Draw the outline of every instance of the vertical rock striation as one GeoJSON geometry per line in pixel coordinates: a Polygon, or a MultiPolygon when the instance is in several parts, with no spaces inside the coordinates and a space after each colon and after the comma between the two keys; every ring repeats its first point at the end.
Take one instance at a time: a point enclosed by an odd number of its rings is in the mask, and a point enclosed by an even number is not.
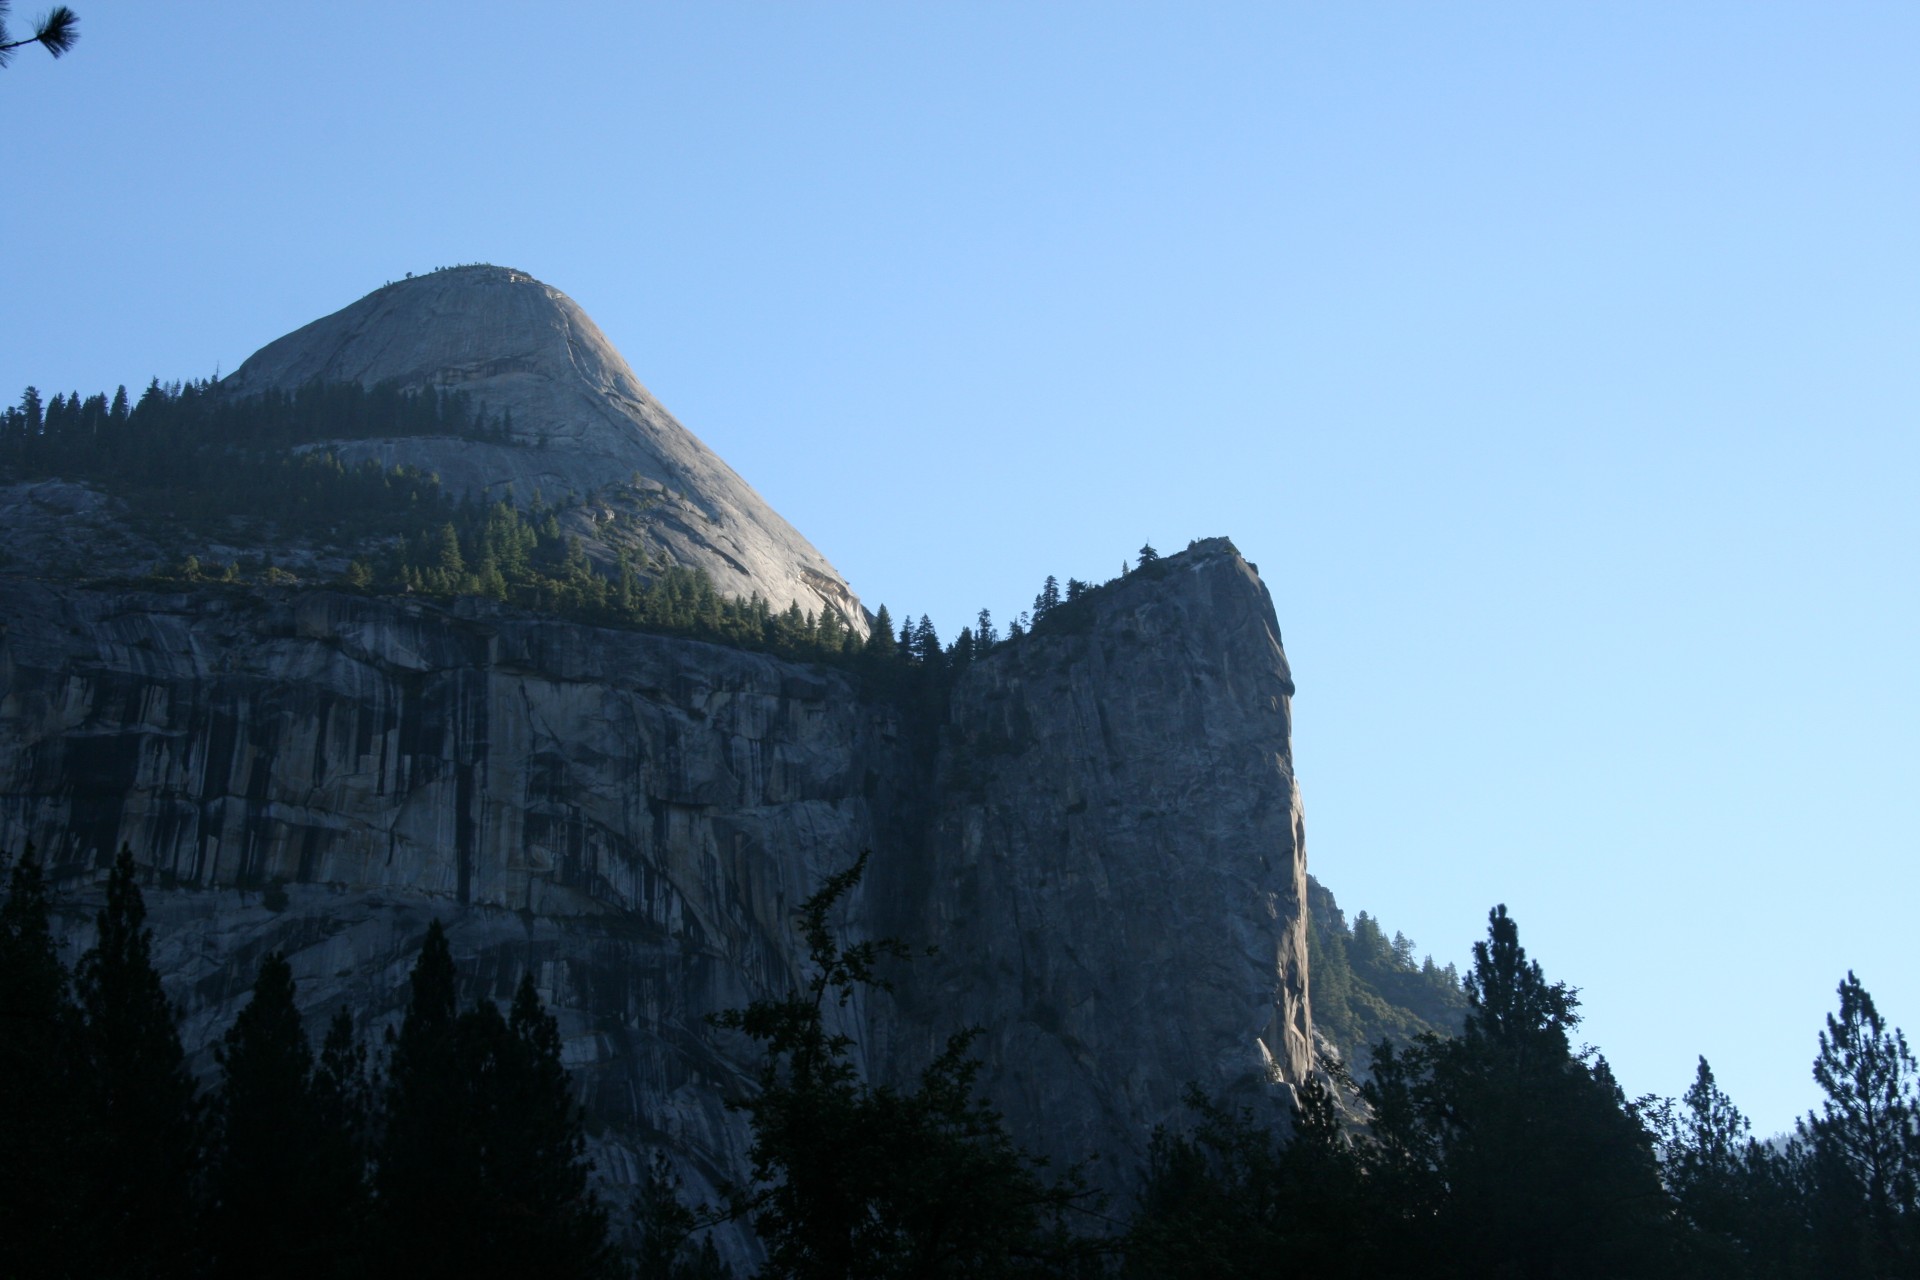
{"type": "MultiPolygon", "coordinates": [[[[1130,1177],[1155,1124],[1179,1121],[1185,1085],[1252,1098],[1266,1081],[1300,1081],[1309,1068],[1303,823],[1289,747],[1291,680],[1270,601],[1256,574],[1225,539],[1212,539],[1102,590],[1027,638],[999,647],[958,681],[938,770],[926,856],[891,893],[899,933],[936,940],[941,955],[910,987],[911,1025],[935,1038],[966,1025],[981,1026],[987,1084],[1016,1133],[1035,1135],[1057,1161],[1102,1156],[1108,1181],[1130,1177]]],[[[928,1053],[931,1039],[901,1051],[928,1053]]]]}
{"type": "Polygon", "coordinates": [[[126,841],[150,872],[146,890],[159,942],[157,959],[186,1015],[185,1041],[206,1053],[246,1000],[263,954],[287,952],[312,1026],[345,1004],[375,1029],[397,1018],[427,921],[445,919],[470,998],[506,999],[529,968],[557,1017],[593,1120],[596,1159],[613,1183],[633,1182],[652,1148],[671,1150],[697,1189],[744,1171],[747,1132],[725,1103],[752,1080],[745,1046],[716,1037],[705,1016],[801,980],[790,911],[869,839],[875,824],[868,795],[897,792],[894,719],[839,674],[696,642],[507,615],[475,606],[462,613],[340,594],[105,591],[0,579],[0,848],[34,842],[49,861],[78,951],[113,853],[126,841]]]}
{"type": "Polygon", "coordinates": [[[262,954],[288,952],[310,1018],[349,1005],[373,1028],[396,1017],[427,920],[446,920],[468,997],[504,999],[530,969],[558,1019],[590,1112],[596,1160],[614,1185],[635,1181],[651,1150],[668,1150],[698,1194],[746,1171],[747,1132],[724,1100],[751,1086],[752,1046],[714,1033],[705,1016],[799,982],[805,953],[789,927],[792,908],[865,847],[876,860],[845,927],[939,946],[907,971],[899,993],[845,1013],[874,1073],[905,1080],[952,1031],[978,1024],[985,1085],[1022,1143],[1063,1163],[1098,1155],[1097,1178],[1114,1186],[1132,1176],[1154,1124],[1178,1119],[1185,1084],[1254,1099],[1309,1068],[1300,808],[1288,743],[1291,682],[1266,588],[1228,542],[1213,539],[1092,594],[1033,635],[999,647],[957,679],[935,752],[892,705],[866,701],[846,674],[691,641],[529,618],[471,601],[454,610],[326,591],[92,589],[0,576],[0,846],[33,841],[47,853],[78,950],[113,852],[127,841],[145,866],[162,967],[202,1056],[245,1001],[262,954]]]}

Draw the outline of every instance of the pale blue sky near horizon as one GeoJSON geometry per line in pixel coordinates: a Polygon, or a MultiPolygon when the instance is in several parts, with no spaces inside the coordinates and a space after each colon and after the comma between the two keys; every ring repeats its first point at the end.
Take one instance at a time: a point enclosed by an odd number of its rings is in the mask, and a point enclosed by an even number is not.
{"type": "Polygon", "coordinates": [[[1585,1038],[1604,1050],[1630,1093],[1680,1094],[1700,1053],[1762,1131],[1779,1131],[1818,1100],[1808,1071],[1837,980],[1854,969],[1892,1020],[1920,1032],[1914,941],[1920,705],[1920,441],[1920,9],[1909,4],[1319,5],[148,3],[78,0],[82,40],[61,62],[27,49],[0,76],[7,196],[0,203],[0,398],[207,375],[404,273],[473,260],[523,267],[582,304],[656,394],[832,560],[869,605],[931,616],[948,639],[984,605],[1004,623],[1049,575],[1107,578],[1147,540],[1164,552],[1225,533],[1262,569],[1288,643],[1311,869],[1342,901],[1462,966],[1493,902],[1507,902],[1546,973],[1582,988],[1585,1038]]]}

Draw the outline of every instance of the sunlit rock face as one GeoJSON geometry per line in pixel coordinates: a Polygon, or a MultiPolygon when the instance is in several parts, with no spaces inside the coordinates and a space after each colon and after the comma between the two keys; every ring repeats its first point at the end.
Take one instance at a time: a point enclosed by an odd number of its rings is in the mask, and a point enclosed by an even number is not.
{"type": "Polygon", "coordinates": [[[220,384],[237,393],[293,389],[311,381],[381,383],[468,393],[475,408],[511,426],[512,444],[432,437],[341,441],[333,446],[348,463],[370,458],[438,473],[451,490],[531,502],[537,492],[548,503],[580,500],[562,520],[596,558],[607,559],[624,549],[707,572],[723,595],[746,597],[757,592],[778,611],[796,602],[805,613],[832,609],[864,636],[867,619],[852,591],[823,556],[728,466],[656,401],[599,329],[571,298],[521,272],[491,265],[450,268],[391,284],[260,349],[220,384]]]}

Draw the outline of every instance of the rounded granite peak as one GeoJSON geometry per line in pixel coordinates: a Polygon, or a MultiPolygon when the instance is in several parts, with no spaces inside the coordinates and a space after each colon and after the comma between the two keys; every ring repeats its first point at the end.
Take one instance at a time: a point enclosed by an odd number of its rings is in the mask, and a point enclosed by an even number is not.
{"type": "Polygon", "coordinates": [[[612,397],[665,414],[602,332],[570,297],[523,272],[486,264],[442,269],[387,284],[347,307],[266,345],[222,383],[242,393],[274,388],[289,389],[313,381],[397,384],[408,389],[441,388],[466,392],[494,413],[512,410],[517,436],[531,443],[590,442],[606,416],[542,393],[577,391],[612,397]],[[535,419],[524,422],[515,401],[521,401],[535,419]]]}
{"type": "Polygon", "coordinates": [[[342,441],[333,446],[349,464],[367,458],[434,471],[450,490],[529,503],[535,496],[569,505],[571,527],[594,557],[611,562],[625,552],[705,570],[723,595],[762,595],[777,612],[793,604],[816,615],[829,608],[864,636],[866,616],[854,594],[831,564],[735,472],[659,404],[588,315],[566,294],[517,269],[474,263],[398,280],[261,348],[221,383],[238,394],[292,389],[317,380],[463,392],[476,410],[509,427],[511,444],[441,436],[342,441]]]}

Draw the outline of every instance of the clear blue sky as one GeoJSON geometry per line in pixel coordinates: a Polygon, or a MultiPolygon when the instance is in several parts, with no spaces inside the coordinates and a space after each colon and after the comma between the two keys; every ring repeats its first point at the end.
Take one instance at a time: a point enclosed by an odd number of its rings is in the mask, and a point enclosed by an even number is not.
{"type": "Polygon", "coordinates": [[[670,408],[746,476],[876,604],[931,616],[949,638],[983,604],[1004,620],[1048,575],[1106,578],[1139,546],[1230,534],[1272,589],[1299,684],[1296,745],[1314,870],[1341,898],[1458,963],[1500,900],[1549,974],[1583,988],[1587,1032],[1633,1092],[1680,1093],[1700,1052],[1763,1129],[1782,1128],[1817,1099],[1808,1069],[1836,981],[1853,967],[1892,1019],[1920,1032],[1915,930],[1920,702],[1920,74],[1920,7],[1905,4],[1311,5],[196,3],[76,0],[83,39],[60,63],[28,49],[1,75],[0,396],[210,374],[403,272],[476,259],[522,267],[576,297],[670,408]]]}

